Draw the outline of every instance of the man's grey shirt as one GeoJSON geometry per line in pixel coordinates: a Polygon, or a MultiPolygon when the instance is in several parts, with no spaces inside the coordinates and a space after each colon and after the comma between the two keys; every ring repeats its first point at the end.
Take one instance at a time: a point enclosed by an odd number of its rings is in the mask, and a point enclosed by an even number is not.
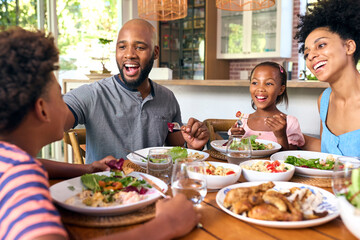
{"type": "Polygon", "coordinates": [[[176,122],[181,123],[181,115],[179,105],[173,93],[168,89],[150,80],[152,88],[151,93],[143,100],[140,91],[129,89],[122,83],[117,75],[111,77],[97,81],[91,84],[81,86],[67,93],[63,98],[75,117],[75,123],[74,127],[79,124],[84,124],[86,128],[86,163],[91,163],[110,155],[116,158],[126,158],[127,152],[119,148],[121,147],[132,150],[136,150],[148,147],[163,146],[168,134],[168,128],[167,123],[176,122]]]}

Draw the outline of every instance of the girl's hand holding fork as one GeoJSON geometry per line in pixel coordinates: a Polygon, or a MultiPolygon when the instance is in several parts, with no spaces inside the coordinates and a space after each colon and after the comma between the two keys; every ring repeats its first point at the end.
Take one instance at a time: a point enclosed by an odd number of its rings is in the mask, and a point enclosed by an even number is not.
{"type": "Polygon", "coordinates": [[[245,133],[245,132],[244,128],[238,125],[238,123],[236,123],[231,127],[230,132],[231,130],[231,135],[244,135],[245,133]]]}

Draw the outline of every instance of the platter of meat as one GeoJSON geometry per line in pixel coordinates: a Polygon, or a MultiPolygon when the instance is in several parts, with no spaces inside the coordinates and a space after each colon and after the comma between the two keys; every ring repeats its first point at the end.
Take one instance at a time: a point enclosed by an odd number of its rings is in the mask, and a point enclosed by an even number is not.
{"type": "Polygon", "coordinates": [[[312,186],[304,184],[291,182],[247,182],[231,185],[224,188],[219,191],[216,197],[216,202],[221,209],[230,215],[241,220],[262,226],[280,228],[305,228],[320,225],[330,221],[339,216],[339,211],[337,204],[336,197],[328,191],[312,186]]]}

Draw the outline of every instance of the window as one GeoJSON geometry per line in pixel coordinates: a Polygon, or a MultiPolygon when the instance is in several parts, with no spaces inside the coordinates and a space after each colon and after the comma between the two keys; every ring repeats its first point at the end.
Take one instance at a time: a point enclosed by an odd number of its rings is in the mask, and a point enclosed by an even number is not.
{"type": "Polygon", "coordinates": [[[59,77],[60,83],[63,78],[84,78],[86,74],[90,74],[90,71],[101,73],[105,68],[110,71],[116,69],[115,54],[115,42],[117,37],[117,33],[120,26],[118,19],[118,5],[119,0],[66,0],[57,0],[57,11],[59,35],[58,36],[58,45],[60,52],[60,72],[59,77]]]}
{"type": "Polygon", "coordinates": [[[40,22],[44,22],[45,11],[43,10],[44,8],[40,9],[37,4],[37,0],[24,0],[20,1],[8,0],[0,0],[0,27],[5,28],[11,26],[20,26],[26,29],[32,29],[39,28],[40,22]]]}

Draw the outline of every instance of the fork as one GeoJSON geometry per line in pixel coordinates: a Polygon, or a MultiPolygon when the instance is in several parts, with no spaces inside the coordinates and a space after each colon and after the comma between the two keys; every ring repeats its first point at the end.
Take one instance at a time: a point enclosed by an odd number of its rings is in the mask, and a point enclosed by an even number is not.
{"type": "Polygon", "coordinates": [[[144,160],[148,160],[146,159],[148,158],[134,151],[132,151],[128,149],[120,147],[119,148],[121,149],[128,152],[138,156],[144,159],[144,160]]]}
{"type": "Polygon", "coordinates": [[[241,118],[237,120],[237,126],[240,127],[243,125],[243,121],[242,123],[241,119],[245,119],[260,118],[274,118],[272,116],[268,117],[260,116],[256,116],[252,117],[239,117],[241,118]]]}

